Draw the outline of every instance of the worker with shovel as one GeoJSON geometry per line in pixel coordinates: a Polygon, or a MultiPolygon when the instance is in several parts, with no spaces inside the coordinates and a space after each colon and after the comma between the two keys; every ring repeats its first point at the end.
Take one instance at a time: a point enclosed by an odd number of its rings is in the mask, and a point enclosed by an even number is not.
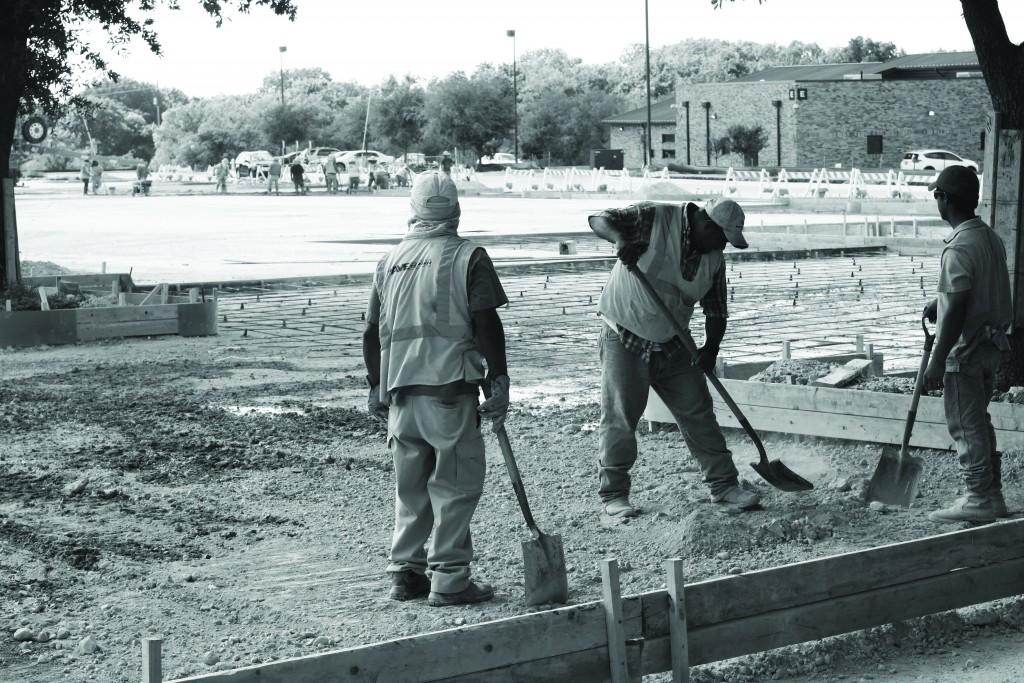
{"type": "Polygon", "coordinates": [[[716,419],[704,372],[712,372],[727,325],[727,293],[723,251],[727,242],[740,249],[748,246],[743,234],[744,212],[735,201],[724,199],[699,207],[693,203],[671,204],[643,202],[624,208],[607,210],[590,216],[590,228],[600,237],[615,244],[620,262],[616,262],[598,305],[604,324],[599,341],[602,370],[601,418],[599,427],[600,495],[605,515],[615,518],[635,517],[641,511],[630,502],[630,471],[637,458],[636,428],[648,401],[648,390],[653,387],[672,413],[689,448],[699,464],[713,502],[743,511],[757,507],[760,496],[738,486],[738,472],[716,419]],[[705,343],[693,357],[671,321],[665,316],[630,268],[644,272],[689,337],[688,323],[699,300],[705,317],[705,343]]]}
{"type": "Polygon", "coordinates": [[[362,348],[370,387],[368,406],[370,413],[386,421],[396,475],[396,517],[388,571],[392,579],[390,597],[398,601],[426,597],[432,607],[489,601],[495,593],[490,585],[470,579],[470,561],[474,557],[469,525],[482,493],[485,470],[484,444],[479,426],[479,417],[490,418],[496,431],[502,427],[510,404],[504,330],[496,309],[509,302],[486,251],[458,235],[460,208],[456,187],[447,174],[432,172],[418,175],[411,191],[412,216],[405,238],[378,263],[370,295],[362,348]],[[486,382],[490,397],[478,406],[479,387],[486,382]],[[424,547],[434,530],[428,551],[424,547]]]}
{"type": "Polygon", "coordinates": [[[924,390],[933,390],[943,387],[944,405],[949,432],[955,443],[967,491],[949,507],[930,513],[929,519],[941,523],[986,523],[1008,514],[1001,486],[1001,458],[996,449],[995,433],[987,409],[993,389],[993,375],[999,364],[1002,352],[1009,350],[1006,331],[1012,320],[1010,289],[1004,244],[996,232],[974,213],[979,197],[979,182],[975,173],[963,166],[949,166],[929,185],[941,216],[953,229],[941,254],[937,299],[925,307],[925,315],[936,322],[936,338],[932,355],[925,372],[924,390]]]}

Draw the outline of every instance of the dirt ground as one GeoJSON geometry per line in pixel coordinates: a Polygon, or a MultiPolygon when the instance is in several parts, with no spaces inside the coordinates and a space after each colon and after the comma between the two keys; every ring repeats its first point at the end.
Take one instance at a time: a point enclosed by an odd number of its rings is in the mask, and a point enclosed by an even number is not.
{"type": "MultiPolygon", "coordinates": [[[[441,609],[389,601],[385,574],[393,510],[392,468],[381,428],[364,414],[364,373],[358,356],[312,357],[295,350],[286,357],[221,337],[202,339],[167,338],[0,352],[0,626],[0,681],[136,681],[140,675],[140,637],[163,636],[165,676],[177,677],[470,624],[523,613],[520,541],[527,537],[495,442],[489,437],[487,487],[474,523],[475,574],[497,586],[497,600],[477,606],[441,609]]],[[[622,567],[623,595],[661,588],[663,558],[683,556],[688,582],[935,534],[925,513],[956,495],[959,478],[951,454],[929,453],[920,504],[909,510],[872,510],[859,495],[878,458],[878,446],[767,436],[768,451],[817,483],[814,491],[795,495],[770,490],[746,465],[757,454],[741,433],[727,435],[747,484],[764,494],[764,510],[725,516],[709,500],[694,462],[675,431],[643,432],[633,498],[647,513],[626,526],[601,522],[596,495],[597,365],[553,374],[539,366],[513,368],[513,412],[507,424],[539,525],[565,539],[572,603],[600,598],[600,559],[615,556],[622,567]]],[[[834,680],[1019,681],[1024,676],[1024,601],[1020,598],[697,668],[694,681],[834,680]]],[[[1007,453],[1004,476],[1011,511],[1024,507],[1024,453],[1007,453]]]]}

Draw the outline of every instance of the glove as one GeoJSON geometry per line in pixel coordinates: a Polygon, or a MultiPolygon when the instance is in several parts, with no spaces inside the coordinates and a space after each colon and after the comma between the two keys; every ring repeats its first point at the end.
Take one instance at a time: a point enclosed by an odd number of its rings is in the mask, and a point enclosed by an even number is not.
{"type": "Polygon", "coordinates": [[[616,256],[628,267],[634,267],[647,248],[646,244],[639,242],[619,242],[617,245],[616,256]]]}
{"type": "Polygon", "coordinates": [[[931,323],[936,323],[937,319],[937,299],[933,299],[924,307],[922,315],[931,323]]]}
{"type": "Polygon", "coordinates": [[[485,396],[489,395],[486,399],[478,408],[479,415],[483,418],[492,420],[492,431],[497,432],[503,428],[509,408],[509,398],[510,380],[507,375],[501,375],[489,381],[489,388],[485,389],[485,396]]]}
{"type": "Polygon", "coordinates": [[[389,406],[380,400],[380,387],[377,385],[370,388],[367,401],[367,407],[370,415],[379,420],[387,423],[389,415],[389,406]]]}
{"type": "Polygon", "coordinates": [[[709,347],[706,345],[700,348],[693,360],[692,365],[699,368],[706,373],[714,373],[718,353],[718,349],[709,347]]]}

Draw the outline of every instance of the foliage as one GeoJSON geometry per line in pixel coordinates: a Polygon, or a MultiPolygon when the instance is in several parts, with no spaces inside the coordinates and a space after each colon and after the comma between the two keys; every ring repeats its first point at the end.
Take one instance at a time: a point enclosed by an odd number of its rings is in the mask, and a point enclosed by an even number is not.
{"type": "Polygon", "coordinates": [[[249,115],[253,100],[252,96],[222,96],[195,100],[167,112],[160,128],[156,130],[157,152],[155,159],[157,164],[173,162],[204,167],[218,162],[224,157],[233,158],[239,151],[263,149],[265,134],[258,125],[259,119],[249,115]]]}
{"type": "Polygon", "coordinates": [[[898,49],[894,43],[888,42],[877,42],[871,39],[866,39],[861,36],[851,38],[846,48],[840,52],[838,61],[844,63],[877,62],[883,62],[906,54],[903,50],[898,49]]]}
{"type": "Polygon", "coordinates": [[[410,75],[400,80],[392,76],[381,87],[381,96],[377,109],[376,124],[375,128],[385,140],[388,148],[398,153],[407,153],[420,140],[423,128],[426,122],[424,114],[425,92],[410,75]]]}
{"type": "Polygon", "coordinates": [[[493,154],[500,150],[513,126],[514,112],[512,101],[511,78],[501,70],[489,64],[482,64],[469,77],[462,72],[456,72],[443,79],[432,81],[426,94],[424,112],[428,122],[424,132],[424,152],[431,153],[455,146],[471,151],[476,158],[493,154]]]}

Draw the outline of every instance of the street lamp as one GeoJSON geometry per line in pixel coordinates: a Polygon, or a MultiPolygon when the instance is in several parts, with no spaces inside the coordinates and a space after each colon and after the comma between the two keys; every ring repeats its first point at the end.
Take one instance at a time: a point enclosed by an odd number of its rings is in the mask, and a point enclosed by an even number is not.
{"type": "Polygon", "coordinates": [[[280,94],[281,106],[283,107],[285,103],[284,94],[284,87],[283,64],[283,55],[287,50],[287,46],[280,46],[279,49],[280,71],[280,94]]]}
{"type": "Polygon", "coordinates": [[[514,153],[515,163],[518,164],[518,112],[517,81],[516,49],[515,40],[516,32],[514,29],[506,30],[506,36],[512,38],[513,46],[513,87],[514,109],[514,153]]]}

